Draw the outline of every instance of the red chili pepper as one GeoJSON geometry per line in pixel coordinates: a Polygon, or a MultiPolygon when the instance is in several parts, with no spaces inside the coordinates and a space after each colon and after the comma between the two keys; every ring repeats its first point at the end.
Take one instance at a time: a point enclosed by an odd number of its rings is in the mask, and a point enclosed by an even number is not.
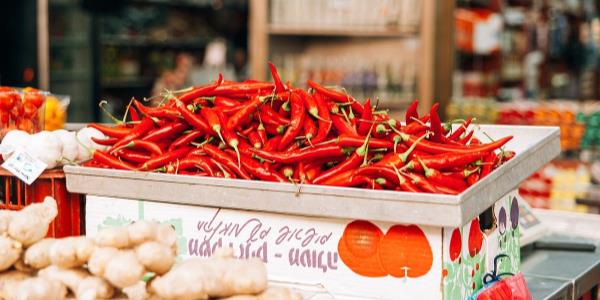
{"type": "Polygon", "coordinates": [[[176,120],[180,118],[181,114],[176,108],[164,106],[156,107],[149,107],[145,106],[140,102],[134,99],[133,101],[134,106],[143,114],[150,117],[162,118],[166,118],[176,120]]]}
{"type": "Polygon", "coordinates": [[[192,130],[186,134],[183,135],[178,138],[172,143],[168,146],[168,152],[181,147],[187,146],[196,139],[200,137],[203,133],[200,131],[196,130],[192,130]]]}
{"type": "Polygon", "coordinates": [[[184,119],[191,125],[198,130],[203,132],[204,133],[208,133],[212,132],[212,129],[204,119],[198,115],[194,114],[186,105],[181,102],[177,102],[177,109],[181,114],[184,119]]]}
{"type": "Polygon", "coordinates": [[[481,143],[481,142],[478,138],[474,137],[469,141],[467,141],[467,142],[469,146],[476,145],[480,145],[481,143]]]}
{"type": "Polygon", "coordinates": [[[331,115],[331,118],[333,125],[340,134],[345,134],[349,135],[358,136],[358,134],[355,129],[352,125],[345,121],[343,117],[339,115],[331,115]]]}
{"type": "MultiPolygon", "coordinates": [[[[216,147],[207,143],[206,145],[201,146],[207,154],[218,162],[222,164],[230,169],[242,178],[247,180],[251,179],[250,175],[242,168],[241,164],[239,166],[237,162],[231,157],[226,153],[220,150],[216,147]]],[[[241,157],[239,161],[241,162],[241,157]]]]}
{"type": "Polygon", "coordinates": [[[128,106],[130,116],[132,121],[139,121],[140,119],[140,117],[136,109],[131,107],[132,106],[128,106]]]}
{"type": "Polygon", "coordinates": [[[174,136],[187,129],[188,125],[182,122],[176,122],[168,125],[151,131],[146,135],[142,139],[142,140],[155,142],[160,140],[172,138],[174,136]]]}
{"type": "Polygon", "coordinates": [[[261,139],[257,132],[255,131],[253,131],[248,134],[248,139],[252,147],[259,149],[262,148],[262,144],[261,139]]]}
{"type": "Polygon", "coordinates": [[[290,122],[290,120],[280,115],[275,111],[273,109],[270,105],[262,105],[259,111],[260,120],[265,123],[268,124],[277,125],[275,126],[284,125],[288,125],[290,122]]]}
{"type": "Polygon", "coordinates": [[[94,150],[96,151],[93,151],[92,159],[98,162],[98,163],[106,165],[112,168],[126,170],[135,170],[137,169],[133,166],[127,163],[122,161],[115,157],[103,151],[98,150],[94,150]]]}
{"type": "Polygon", "coordinates": [[[312,119],[311,117],[307,116],[304,121],[304,125],[303,127],[304,131],[304,135],[307,141],[308,140],[312,145],[312,139],[316,136],[317,132],[317,128],[315,123],[312,119]]]}
{"type": "Polygon", "coordinates": [[[233,98],[240,97],[257,97],[257,95],[266,95],[272,93],[274,87],[274,83],[262,82],[256,82],[254,83],[246,83],[230,85],[222,85],[213,90],[211,94],[215,96],[225,96],[233,98]]]}
{"type": "Polygon", "coordinates": [[[268,139],[266,134],[266,130],[263,124],[261,123],[260,123],[257,128],[256,131],[258,135],[260,138],[261,144],[264,145],[267,143],[268,139]]]}
{"type": "Polygon", "coordinates": [[[91,137],[91,140],[97,144],[107,146],[111,146],[115,144],[119,139],[114,137],[104,138],[106,139],[100,139],[95,137],[91,137]]]}
{"type": "Polygon", "coordinates": [[[282,136],[278,135],[279,136],[275,136],[268,140],[267,143],[264,144],[263,150],[268,151],[276,151],[278,147],[281,140],[282,136]]]}
{"type": "Polygon", "coordinates": [[[154,156],[159,156],[163,154],[161,147],[160,147],[155,143],[150,141],[138,140],[133,140],[128,143],[122,146],[111,151],[111,154],[113,151],[115,152],[121,149],[126,148],[140,149],[145,150],[150,153],[154,156]]]}
{"type": "Polygon", "coordinates": [[[419,161],[424,171],[425,177],[431,181],[439,186],[444,186],[460,192],[465,190],[468,187],[464,180],[455,178],[451,176],[447,176],[443,174],[438,170],[431,168],[427,167],[427,166],[421,159],[419,161]]]}
{"type": "Polygon", "coordinates": [[[210,176],[214,176],[215,172],[210,163],[209,159],[205,157],[199,156],[189,156],[188,154],[188,156],[180,161],[179,162],[179,168],[185,170],[191,168],[200,168],[210,176]]]}
{"type": "Polygon", "coordinates": [[[316,178],[313,181],[314,184],[319,184],[328,180],[331,178],[349,170],[353,170],[360,166],[362,163],[365,155],[364,151],[361,153],[357,150],[347,159],[330,169],[322,173],[316,178]]]}
{"type": "Polygon", "coordinates": [[[418,107],[418,100],[414,100],[408,108],[405,115],[405,124],[408,125],[416,121],[419,117],[417,109],[418,107]]]}
{"type": "Polygon", "coordinates": [[[117,156],[126,160],[134,163],[139,164],[143,163],[151,159],[151,156],[147,154],[134,151],[127,149],[122,149],[117,151],[117,156]]]}
{"type": "Polygon", "coordinates": [[[357,130],[358,134],[362,135],[366,135],[369,131],[370,129],[373,125],[373,113],[371,105],[371,101],[370,98],[365,101],[363,108],[363,113],[358,123],[359,124],[357,130]]]}
{"type": "MultiPolygon", "coordinates": [[[[237,154],[238,167],[241,166],[239,149],[242,147],[245,148],[250,146],[244,143],[246,142],[241,143],[236,134],[232,128],[225,127],[221,128],[222,134],[222,138],[226,141],[227,145],[233,148],[237,154]]],[[[222,124],[226,124],[227,120],[224,114],[219,110],[215,110],[216,115],[217,113],[218,118],[222,124]]]]}
{"type": "Polygon", "coordinates": [[[384,156],[379,162],[375,163],[375,165],[382,166],[392,166],[398,168],[404,165],[408,161],[410,156],[414,153],[416,147],[422,140],[426,138],[426,136],[422,136],[414,143],[407,149],[402,153],[397,154],[395,153],[390,153],[384,156]]]}
{"type": "Polygon", "coordinates": [[[515,157],[516,153],[515,151],[503,151],[500,153],[501,159],[501,163],[503,163],[510,160],[515,157]]]}
{"type": "Polygon", "coordinates": [[[413,173],[407,173],[406,175],[416,186],[422,190],[427,193],[435,193],[454,194],[458,194],[458,192],[456,191],[452,191],[448,188],[444,188],[436,186],[430,182],[424,177],[421,175],[413,173]]]}
{"type": "Polygon", "coordinates": [[[470,125],[472,121],[472,118],[469,118],[458,128],[451,134],[446,138],[449,140],[457,140],[466,130],[470,125]]]}
{"type": "Polygon", "coordinates": [[[240,101],[221,96],[215,96],[213,99],[213,103],[215,107],[219,107],[230,108],[237,107],[241,105],[240,101]]]}
{"type": "Polygon", "coordinates": [[[367,166],[361,168],[357,170],[357,174],[363,175],[374,176],[382,177],[390,181],[399,186],[401,190],[411,192],[423,192],[411,182],[405,178],[405,176],[400,173],[389,167],[381,166],[367,166]]]}
{"type": "Polygon", "coordinates": [[[142,165],[141,170],[153,170],[162,167],[166,165],[170,162],[180,159],[188,154],[188,153],[194,149],[190,147],[182,147],[153,158],[147,161],[142,165]]]}
{"type": "MultiPolygon", "coordinates": [[[[338,135],[337,142],[339,146],[346,147],[358,147],[362,146],[365,142],[365,138],[357,136],[345,134],[338,135]]],[[[393,142],[387,140],[374,138],[369,138],[368,142],[369,148],[381,148],[392,149],[394,146],[393,142]]]]}
{"type": "Polygon", "coordinates": [[[242,108],[232,116],[229,119],[227,123],[227,127],[232,130],[234,130],[239,127],[249,122],[250,120],[250,115],[264,102],[266,98],[258,96],[254,96],[250,101],[246,102],[242,108]]]}
{"type": "Polygon", "coordinates": [[[472,138],[474,133],[474,130],[471,130],[462,138],[458,140],[458,143],[462,145],[466,145],[472,138]]]}
{"type": "Polygon", "coordinates": [[[352,186],[352,181],[354,176],[355,176],[356,171],[355,169],[353,170],[349,170],[341,173],[334,177],[330,178],[330,179],[323,182],[322,185],[337,186],[352,186]]]}
{"type": "Polygon", "coordinates": [[[344,156],[344,150],[339,145],[321,145],[310,148],[307,148],[289,152],[271,152],[266,149],[250,149],[250,151],[261,158],[287,164],[295,163],[304,160],[312,160],[322,158],[330,158],[344,156]]]}
{"type": "Polygon", "coordinates": [[[325,101],[320,94],[315,94],[314,99],[317,105],[318,109],[319,116],[318,121],[318,131],[316,136],[312,140],[313,144],[319,143],[327,138],[332,126],[332,123],[330,115],[329,110],[325,101]]]}
{"type": "Polygon", "coordinates": [[[413,159],[405,167],[417,171],[423,171],[422,167],[418,160],[420,160],[426,165],[431,168],[439,170],[448,170],[457,167],[463,167],[471,163],[481,159],[488,153],[486,152],[474,152],[470,153],[450,153],[428,156],[419,156],[415,155],[413,159]]]}
{"type": "Polygon", "coordinates": [[[418,119],[420,121],[415,121],[403,127],[401,131],[407,134],[412,134],[414,135],[425,131],[431,129],[425,123],[429,121],[431,115],[427,114],[418,119]]]}
{"type": "Polygon", "coordinates": [[[129,133],[112,146],[111,151],[124,145],[144,135],[151,130],[154,126],[153,120],[148,117],[144,117],[141,122],[131,129],[129,133]]]}
{"type": "Polygon", "coordinates": [[[470,187],[479,181],[479,174],[480,173],[476,172],[467,177],[467,182],[470,187]]]}
{"type": "Polygon", "coordinates": [[[442,128],[441,120],[440,119],[438,113],[439,104],[435,103],[431,108],[430,113],[430,126],[433,133],[433,134],[430,139],[431,141],[438,142],[444,142],[445,135],[444,134],[442,128]]]}
{"type": "Polygon", "coordinates": [[[487,153],[483,158],[482,165],[480,174],[479,179],[482,179],[489,175],[499,161],[499,157],[493,152],[492,152],[487,153]]]}
{"type": "Polygon", "coordinates": [[[210,95],[210,93],[220,86],[223,80],[222,74],[219,74],[217,81],[215,83],[197,87],[192,87],[190,91],[185,92],[185,93],[178,97],[177,96],[178,100],[184,103],[187,103],[199,97],[206,96],[210,95]]]}
{"type": "MultiPolygon", "coordinates": [[[[501,147],[513,138],[512,136],[508,136],[491,143],[468,147],[454,145],[448,144],[444,144],[436,143],[425,140],[418,143],[416,149],[424,151],[429,153],[436,154],[446,153],[450,152],[455,153],[463,153],[486,152],[492,151],[501,147]]],[[[418,138],[414,136],[401,133],[400,136],[403,142],[411,145],[416,142],[418,138]]]]}
{"type": "Polygon", "coordinates": [[[212,130],[212,132],[216,133],[218,137],[222,140],[223,140],[222,132],[222,128],[219,116],[217,114],[212,108],[208,107],[203,107],[200,111],[201,116],[205,119],[212,130]]]}
{"type": "Polygon", "coordinates": [[[302,95],[305,103],[306,109],[310,115],[318,119],[320,116],[319,117],[320,111],[320,109],[314,96],[307,93],[303,90],[301,90],[302,95]]]}
{"type": "Polygon", "coordinates": [[[303,124],[306,117],[306,111],[302,99],[298,93],[292,93],[290,101],[291,103],[291,118],[290,125],[286,130],[278,147],[279,150],[283,150],[290,144],[303,128],[303,124]]]}
{"type": "Polygon", "coordinates": [[[267,63],[268,63],[274,82],[275,86],[275,92],[280,93],[278,92],[283,92],[286,90],[285,87],[281,81],[279,75],[275,66],[272,62],[268,61],[267,63]]]}
{"type": "Polygon", "coordinates": [[[96,129],[101,132],[105,135],[111,137],[118,138],[122,138],[128,135],[132,129],[131,128],[123,127],[111,127],[99,124],[93,123],[87,125],[87,127],[93,128],[96,129]]]}
{"type": "Polygon", "coordinates": [[[287,182],[287,179],[277,172],[271,170],[264,166],[259,162],[255,160],[250,156],[242,153],[241,158],[241,162],[243,167],[253,176],[259,179],[264,180],[278,182],[287,182]]]}
{"type": "Polygon", "coordinates": [[[462,179],[463,180],[467,178],[472,174],[480,171],[480,167],[476,167],[472,169],[470,169],[466,168],[458,171],[449,172],[444,174],[444,175],[453,177],[458,179],[462,179]]]}
{"type": "Polygon", "coordinates": [[[307,80],[307,84],[316,91],[333,100],[337,102],[344,103],[351,103],[351,108],[355,111],[360,115],[364,114],[363,113],[363,108],[361,104],[353,98],[350,95],[329,89],[326,88],[315,82],[311,80],[307,80]]]}

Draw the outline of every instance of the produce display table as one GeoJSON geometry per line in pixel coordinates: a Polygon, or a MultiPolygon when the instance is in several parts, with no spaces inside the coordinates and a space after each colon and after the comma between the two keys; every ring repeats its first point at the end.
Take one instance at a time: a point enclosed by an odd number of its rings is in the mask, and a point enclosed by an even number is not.
{"type": "Polygon", "coordinates": [[[578,299],[596,286],[600,284],[600,233],[596,231],[600,226],[600,216],[584,214],[539,210],[535,210],[537,216],[549,227],[551,233],[541,239],[543,241],[562,241],[595,244],[596,248],[595,252],[580,252],[532,249],[528,247],[522,249],[522,256],[521,269],[524,274],[531,292],[533,299],[578,299]]]}
{"type": "MultiPolygon", "coordinates": [[[[482,276],[490,271],[495,257],[501,253],[508,256],[498,267],[500,272],[518,272],[520,263],[519,250],[519,197],[515,189],[521,181],[559,154],[559,128],[480,125],[482,131],[494,140],[509,135],[515,136],[506,146],[518,154],[488,176],[457,196],[389,191],[216,178],[65,166],[69,191],[86,194],[86,231],[91,235],[101,228],[123,225],[138,219],[151,219],[172,224],[179,234],[179,255],[207,257],[219,246],[237,248],[240,257],[258,256],[266,263],[270,282],[290,284],[309,293],[305,299],[370,299],[396,299],[400,296],[428,299],[463,299],[482,287],[482,276]],[[493,215],[480,223],[479,215],[491,207],[493,215]],[[483,228],[487,222],[492,227],[483,228]]],[[[481,133],[480,139],[488,139],[481,133]]]]}

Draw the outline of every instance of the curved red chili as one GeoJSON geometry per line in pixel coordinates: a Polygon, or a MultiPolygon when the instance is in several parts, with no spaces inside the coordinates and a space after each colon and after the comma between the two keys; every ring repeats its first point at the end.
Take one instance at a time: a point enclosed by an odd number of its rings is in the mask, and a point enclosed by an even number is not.
{"type": "Polygon", "coordinates": [[[304,121],[306,117],[306,111],[302,99],[298,93],[292,93],[290,98],[291,106],[291,116],[290,125],[286,130],[279,144],[278,149],[281,150],[285,149],[294,139],[298,135],[302,129],[304,121]]]}
{"type": "Polygon", "coordinates": [[[273,78],[275,86],[275,92],[280,93],[278,92],[283,92],[286,90],[285,87],[281,81],[280,77],[275,66],[272,62],[269,61],[267,62],[271,72],[271,74],[273,78]]]}
{"type": "Polygon", "coordinates": [[[346,122],[342,116],[333,114],[335,115],[331,115],[332,124],[336,129],[339,133],[344,134],[355,136],[358,136],[358,134],[353,126],[347,122],[346,122]]]}
{"type": "Polygon", "coordinates": [[[111,137],[118,138],[122,138],[128,135],[132,129],[131,128],[123,127],[112,127],[99,124],[95,123],[91,123],[86,126],[88,127],[96,129],[101,132],[105,135],[111,137]]]}
{"type": "Polygon", "coordinates": [[[405,114],[405,124],[408,125],[414,122],[418,119],[419,119],[418,111],[417,110],[419,101],[418,100],[414,100],[410,105],[407,110],[405,114]]]}
{"type": "Polygon", "coordinates": [[[141,167],[142,170],[153,170],[162,167],[166,165],[170,162],[180,159],[188,154],[194,148],[188,147],[182,147],[153,158],[145,162],[141,167]]]}
{"type": "Polygon", "coordinates": [[[320,94],[316,94],[313,96],[317,105],[318,109],[319,116],[318,121],[318,131],[316,136],[312,140],[313,143],[316,144],[321,142],[326,139],[330,131],[332,126],[332,122],[330,116],[329,110],[323,98],[320,94]]]}
{"type": "Polygon", "coordinates": [[[240,177],[247,180],[251,179],[250,175],[244,170],[242,166],[237,163],[234,158],[231,157],[226,153],[220,150],[216,147],[209,144],[202,146],[202,147],[207,154],[218,162],[222,164],[230,169],[234,172],[240,177]]]}
{"type": "Polygon", "coordinates": [[[360,118],[358,122],[358,126],[357,130],[358,134],[362,135],[366,135],[374,124],[372,107],[371,106],[371,102],[370,98],[365,101],[363,108],[363,113],[360,118]]]}
{"type": "Polygon", "coordinates": [[[188,124],[181,122],[176,122],[168,125],[151,131],[146,135],[142,138],[142,140],[155,142],[164,139],[169,139],[182,132],[188,128],[188,124]]]}
{"type": "Polygon", "coordinates": [[[111,151],[124,145],[142,136],[151,130],[154,126],[154,122],[148,117],[144,117],[140,123],[133,127],[129,133],[112,146],[111,151]]]}
{"type": "Polygon", "coordinates": [[[171,143],[168,148],[168,152],[178,148],[185,146],[187,146],[196,139],[203,135],[202,131],[195,130],[191,130],[190,132],[181,136],[171,143]]]}
{"type": "Polygon", "coordinates": [[[338,145],[321,145],[310,148],[307,148],[289,152],[271,152],[266,149],[255,149],[251,148],[250,151],[261,158],[287,164],[305,160],[311,160],[320,158],[339,157],[345,155],[343,148],[338,145]]]}
{"type": "Polygon", "coordinates": [[[363,106],[351,96],[347,94],[332,90],[326,88],[315,82],[311,80],[307,80],[307,84],[317,92],[322,94],[327,97],[337,102],[344,103],[351,103],[351,108],[355,111],[361,116],[363,112],[363,106]]]}
{"type": "Polygon", "coordinates": [[[240,126],[249,122],[250,120],[250,115],[264,102],[266,98],[258,96],[254,96],[250,101],[246,102],[242,108],[229,118],[226,125],[229,129],[234,130],[240,126]]]}

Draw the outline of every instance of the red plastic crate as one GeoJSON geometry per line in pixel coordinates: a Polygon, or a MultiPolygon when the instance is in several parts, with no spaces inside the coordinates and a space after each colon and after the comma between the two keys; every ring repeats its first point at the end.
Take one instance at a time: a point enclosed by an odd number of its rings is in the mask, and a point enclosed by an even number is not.
{"type": "Polygon", "coordinates": [[[58,208],[58,215],[50,226],[47,237],[60,237],[81,235],[85,233],[84,218],[85,214],[84,195],[69,193],[66,188],[66,179],[63,170],[50,170],[46,171],[30,186],[26,184],[5,170],[0,168],[0,209],[18,210],[32,203],[42,202],[46,196],[51,196],[56,200],[58,208]]]}

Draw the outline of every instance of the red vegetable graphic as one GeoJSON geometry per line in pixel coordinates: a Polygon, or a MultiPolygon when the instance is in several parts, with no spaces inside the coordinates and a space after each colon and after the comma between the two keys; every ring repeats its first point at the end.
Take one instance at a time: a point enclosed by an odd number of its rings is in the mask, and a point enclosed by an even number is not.
{"type": "Polygon", "coordinates": [[[430,271],[433,261],[433,257],[431,247],[423,231],[416,225],[395,225],[390,227],[380,244],[379,251],[379,255],[382,265],[389,275],[396,277],[409,277],[413,278],[422,276],[430,271]]]}
{"type": "Polygon", "coordinates": [[[456,228],[452,233],[450,241],[449,250],[450,260],[454,261],[459,257],[460,257],[462,246],[461,234],[458,228],[456,228]]]}
{"type": "Polygon", "coordinates": [[[469,240],[468,244],[469,254],[472,257],[479,253],[481,251],[483,240],[483,233],[480,228],[480,226],[479,219],[475,218],[471,223],[470,229],[469,232],[469,240]]]}
{"type": "Polygon", "coordinates": [[[379,260],[378,250],[380,242],[383,236],[383,232],[375,225],[367,221],[358,220],[352,222],[347,225],[341,238],[338,245],[338,252],[343,262],[354,272],[360,275],[368,277],[382,277],[387,275],[379,260]]]}

